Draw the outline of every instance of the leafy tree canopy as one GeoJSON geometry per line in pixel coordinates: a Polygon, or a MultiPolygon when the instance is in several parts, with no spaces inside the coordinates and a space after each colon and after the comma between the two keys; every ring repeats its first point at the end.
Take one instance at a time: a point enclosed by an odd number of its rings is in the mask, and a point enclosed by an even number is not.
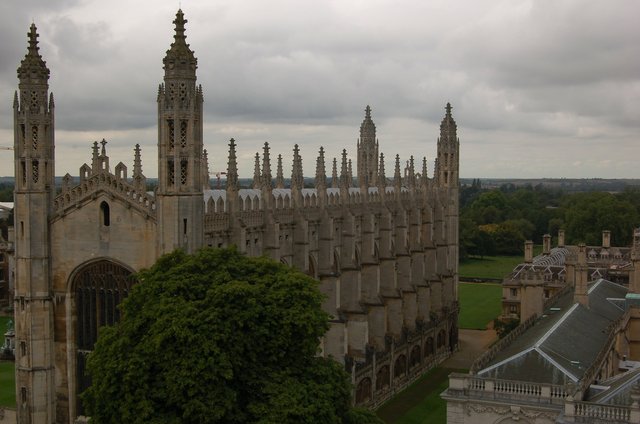
{"type": "Polygon", "coordinates": [[[122,304],[122,320],[115,326],[102,328],[95,350],[89,357],[88,367],[93,383],[82,397],[93,423],[293,423],[352,424],[381,423],[372,412],[351,409],[351,387],[346,373],[338,362],[317,356],[319,340],[327,330],[328,316],[321,308],[322,296],[317,288],[317,282],[293,269],[265,258],[247,258],[234,249],[204,249],[192,256],[178,251],[160,258],[152,268],[138,274],[139,281],[122,304]]]}

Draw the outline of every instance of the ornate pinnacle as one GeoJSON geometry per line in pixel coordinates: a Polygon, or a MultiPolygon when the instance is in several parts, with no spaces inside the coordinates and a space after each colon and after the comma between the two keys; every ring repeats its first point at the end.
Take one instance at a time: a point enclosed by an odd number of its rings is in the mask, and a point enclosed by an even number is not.
{"type": "Polygon", "coordinates": [[[304,187],[302,164],[302,160],[299,153],[299,148],[298,144],[295,144],[294,149],[293,165],[292,169],[291,188],[300,190],[304,187]]]}
{"type": "Polygon", "coordinates": [[[134,165],[133,174],[134,178],[142,175],[141,153],[140,145],[136,143],[134,150],[134,165]]]}
{"type": "Polygon", "coordinates": [[[378,180],[379,178],[378,184],[381,189],[384,190],[386,186],[386,178],[385,171],[384,158],[384,154],[380,153],[379,167],[378,180]]]}
{"type": "Polygon", "coordinates": [[[99,170],[99,151],[98,142],[94,141],[92,149],[92,173],[97,173],[99,170]]]}
{"type": "Polygon", "coordinates": [[[209,168],[208,153],[206,149],[203,150],[202,177],[203,181],[202,182],[203,190],[207,190],[210,189],[210,179],[209,168]]]}
{"type": "Polygon", "coordinates": [[[335,158],[333,158],[332,175],[332,188],[338,188],[339,184],[338,180],[337,163],[337,159],[335,158]]]}
{"type": "Polygon", "coordinates": [[[399,187],[401,186],[401,177],[400,162],[400,158],[398,154],[396,156],[395,166],[394,179],[394,186],[399,187]]]}
{"type": "Polygon", "coordinates": [[[49,76],[49,70],[46,66],[46,62],[44,61],[39,53],[38,41],[37,39],[39,35],[37,33],[35,24],[32,23],[28,35],[29,42],[28,51],[21,63],[21,64],[17,71],[21,83],[30,82],[47,84],[49,76]]]}
{"type": "Polygon", "coordinates": [[[341,168],[340,181],[340,188],[347,188],[350,186],[348,178],[348,166],[346,149],[343,149],[342,156],[341,168]]]}
{"type": "Polygon", "coordinates": [[[265,142],[263,148],[263,152],[262,175],[262,188],[267,189],[271,189],[272,179],[270,160],[270,150],[268,142],[265,142]]]}
{"type": "Polygon", "coordinates": [[[348,185],[349,187],[353,186],[353,174],[352,161],[350,158],[348,161],[348,175],[347,179],[348,185]]]}
{"type": "Polygon", "coordinates": [[[228,164],[227,169],[227,190],[237,190],[237,184],[238,178],[236,157],[235,144],[235,140],[231,137],[229,144],[228,164]]]}
{"type": "Polygon", "coordinates": [[[107,143],[104,137],[100,143],[102,145],[101,150],[100,156],[106,156],[106,145],[107,143]]]}
{"type": "Polygon", "coordinates": [[[194,55],[193,51],[189,48],[189,44],[186,44],[185,25],[188,21],[184,17],[182,10],[179,9],[173,22],[175,25],[174,41],[171,45],[163,61],[165,72],[165,76],[179,74],[180,77],[185,77],[195,79],[195,71],[197,67],[197,60],[194,55]]]}
{"type": "Polygon", "coordinates": [[[284,179],[283,174],[282,159],[282,155],[278,153],[277,162],[277,167],[276,184],[276,188],[280,188],[278,189],[284,188],[284,179]]]}
{"type": "Polygon", "coordinates": [[[326,189],[326,176],[325,165],[324,150],[321,145],[319,152],[317,160],[316,169],[315,184],[317,190],[322,190],[326,189]]]}
{"type": "Polygon", "coordinates": [[[260,188],[260,157],[258,152],[256,152],[255,156],[254,171],[253,182],[252,186],[255,190],[260,188]]]}

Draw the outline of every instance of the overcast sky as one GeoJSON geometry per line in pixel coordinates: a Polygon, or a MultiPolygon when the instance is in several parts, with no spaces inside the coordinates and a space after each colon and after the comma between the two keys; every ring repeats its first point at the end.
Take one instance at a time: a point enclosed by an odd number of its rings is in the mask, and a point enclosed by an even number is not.
{"type": "MultiPolygon", "coordinates": [[[[318,148],[323,145],[330,159],[346,148],[353,159],[366,104],[371,105],[381,149],[387,159],[387,175],[392,175],[392,157],[427,156],[431,177],[440,122],[447,102],[452,104],[460,140],[462,177],[565,177],[640,178],[640,2],[636,0],[587,1],[583,0],[387,0],[183,0],[181,6],[187,20],[187,39],[198,60],[198,79],[205,93],[205,147],[209,151],[210,171],[226,170],[227,142],[233,136],[238,144],[241,176],[253,176],[253,155],[269,140],[273,157],[283,153],[286,174],[290,174],[293,144],[300,144],[305,175],[313,177],[318,148]]],[[[135,0],[1,0],[0,9],[0,147],[13,145],[12,99],[17,83],[16,69],[26,52],[28,26],[35,21],[40,35],[40,51],[51,71],[50,88],[56,99],[56,175],[77,174],[79,167],[90,159],[92,141],[107,138],[112,167],[121,160],[132,169],[133,145],[141,143],[145,175],[157,176],[156,93],[163,76],[162,60],[173,38],[173,24],[179,1],[135,0]]],[[[0,175],[13,175],[12,152],[0,149],[0,175]]]]}

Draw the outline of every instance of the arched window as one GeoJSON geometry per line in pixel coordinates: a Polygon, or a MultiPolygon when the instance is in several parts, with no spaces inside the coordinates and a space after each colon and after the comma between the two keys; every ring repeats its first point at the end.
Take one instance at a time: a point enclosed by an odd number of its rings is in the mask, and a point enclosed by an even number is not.
{"type": "Polygon", "coordinates": [[[381,390],[389,387],[390,383],[390,373],[389,366],[385,365],[378,370],[376,377],[376,391],[381,390]]]}
{"type": "Polygon", "coordinates": [[[110,226],[110,209],[109,205],[106,201],[102,201],[100,205],[101,223],[106,227],[110,226]]]}
{"type": "Polygon", "coordinates": [[[421,360],[421,354],[420,347],[421,346],[417,345],[413,347],[411,351],[409,364],[409,368],[413,368],[415,366],[420,364],[421,360]]]}
{"type": "MultiPolygon", "coordinates": [[[[72,312],[76,318],[76,332],[75,336],[76,350],[76,394],[80,394],[90,386],[91,381],[85,372],[86,357],[92,351],[97,340],[99,328],[106,325],[112,325],[119,321],[120,315],[118,305],[128,294],[131,287],[135,281],[131,271],[122,266],[107,260],[101,260],[83,266],[73,277],[71,284],[74,306],[72,312]]],[[[76,395],[76,409],[77,415],[83,415],[84,410],[80,398],[76,395]]]]}
{"type": "Polygon", "coordinates": [[[396,360],[394,366],[394,378],[397,378],[403,376],[406,372],[406,356],[404,355],[400,355],[396,360]]]}
{"type": "Polygon", "coordinates": [[[425,345],[425,357],[433,355],[435,350],[434,347],[434,342],[433,337],[428,337],[426,342],[425,345]]]}
{"type": "Polygon", "coordinates": [[[367,402],[371,399],[371,395],[372,383],[370,378],[366,377],[360,381],[356,389],[356,404],[362,404],[367,402]]]}

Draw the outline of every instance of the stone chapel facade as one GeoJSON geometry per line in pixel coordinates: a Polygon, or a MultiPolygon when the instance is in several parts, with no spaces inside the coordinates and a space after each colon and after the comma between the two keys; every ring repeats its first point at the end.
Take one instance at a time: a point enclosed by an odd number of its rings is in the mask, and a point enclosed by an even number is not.
{"type": "Polygon", "coordinates": [[[368,105],[357,145],[357,185],[345,150],[333,163],[331,179],[327,177],[323,147],[319,151],[315,166],[315,188],[304,188],[302,160],[295,145],[290,187],[284,185],[282,158],[278,155],[276,177],[272,176],[269,144],[265,143],[261,160],[257,154],[253,188],[239,187],[234,139],[228,143],[227,187],[210,190],[206,151],[203,147],[203,91],[196,78],[197,60],[186,42],[183,12],[176,14],[174,40],[163,61],[165,76],[158,90],[158,187],[154,193],[147,192],[139,145],[135,146],[132,176],[121,161],[112,168],[105,141],[93,145],[91,161],[79,168],[79,182],[67,174],[58,193],[55,186],[54,99],[48,87],[49,70],[39,53],[35,24],[30,27],[28,51],[18,70],[19,86],[14,98],[15,198],[15,298],[17,422],[21,423],[72,423],[84,413],[78,395],[90,384],[84,369],[86,355],[93,349],[100,327],[119,321],[119,304],[135,282],[132,273],[151,266],[160,255],[181,248],[190,253],[204,246],[234,246],[249,255],[265,255],[299,269],[318,279],[326,300],[323,308],[331,315],[330,329],[321,341],[322,353],[344,363],[353,376],[357,404],[375,406],[447,356],[457,345],[458,194],[459,142],[449,103],[440,127],[434,176],[428,178],[426,158],[418,174],[411,156],[402,174],[398,154],[392,179],[387,177],[368,105]]]}

